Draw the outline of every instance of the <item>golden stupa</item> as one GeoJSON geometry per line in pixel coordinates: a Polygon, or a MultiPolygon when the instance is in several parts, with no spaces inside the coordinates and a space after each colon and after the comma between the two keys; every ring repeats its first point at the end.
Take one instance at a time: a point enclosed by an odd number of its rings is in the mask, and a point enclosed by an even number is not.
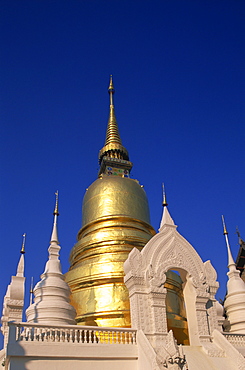
{"type": "Polygon", "coordinates": [[[70,269],[66,276],[66,280],[72,290],[71,301],[77,313],[76,319],[78,324],[85,325],[124,327],[130,327],[130,312],[128,292],[123,280],[124,276],[123,264],[131,250],[135,247],[141,250],[144,246],[155,233],[150,223],[149,209],[146,194],[142,186],[137,181],[129,177],[132,164],[129,160],[128,152],[122,145],[115,116],[113,99],[114,89],[111,76],[108,92],[110,96],[110,110],[105,143],[104,147],[99,151],[99,160],[100,168],[98,178],[87,190],[83,200],[82,215],[82,227],[78,234],[78,241],[72,249],[70,257],[70,269]]]}
{"type": "MultiPolygon", "coordinates": [[[[83,200],[82,213],[82,227],[78,234],[78,241],[72,249],[70,257],[70,269],[66,276],[66,280],[71,289],[71,303],[75,307],[77,314],[76,320],[78,324],[85,325],[111,327],[130,327],[131,323],[130,316],[130,309],[128,292],[123,280],[124,276],[123,265],[130,251],[135,247],[141,250],[156,232],[150,224],[149,208],[145,191],[138,181],[129,177],[132,166],[126,148],[122,146],[115,115],[113,99],[114,89],[111,76],[108,92],[110,96],[110,110],[104,147],[99,151],[99,161],[100,167],[98,178],[87,190],[83,200]]],[[[179,276],[173,271],[168,271],[165,286],[168,290],[166,303],[168,330],[172,329],[179,344],[188,344],[188,330],[182,290],[182,282],[179,276]]],[[[167,206],[166,198],[164,190],[163,207],[167,206]]]]}

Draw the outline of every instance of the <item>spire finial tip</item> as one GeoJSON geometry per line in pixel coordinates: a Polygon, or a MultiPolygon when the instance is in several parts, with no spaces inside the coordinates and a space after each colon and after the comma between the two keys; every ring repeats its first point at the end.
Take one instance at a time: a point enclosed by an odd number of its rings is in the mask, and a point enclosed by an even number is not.
{"type": "Polygon", "coordinates": [[[58,189],[55,193],[56,199],[54,213],[52,214],[59,216],[58,207],[58,189]]]}
{"type": "Polygon", "coordinates": [[[26,233],[25,233],[22,235],[23,237],[22,245],[20,253],[23,254],[25,254],[25,247],[26,233]]]}
{"type": "Polygon", "coordinates": [[[167,201],[166,200],[166,195],[164,183],[162,183],[163,198],[163,202],[162,203],[163,207],[167,207],[168,205],[167,201]]]}
{"type": "Polygon", "coordinates": [[[109,94],[114,94],[115,91],[113,83],[113,78],[111,74],[110,77],[110,81],[108,90],[109,94]]]}
{"type": "Polygon", "coordinates": [[[228,231],[227,231],[225,223],[224,217],[222,214],[221,218],[222,216],[223,229],[223,233],[224,235],[228,235],[228,231]]]}
{"type": "Polygon", "coordinates": [[[33,277],[31,277],[30,293],[32,294],[33,292],[33,277]]]}

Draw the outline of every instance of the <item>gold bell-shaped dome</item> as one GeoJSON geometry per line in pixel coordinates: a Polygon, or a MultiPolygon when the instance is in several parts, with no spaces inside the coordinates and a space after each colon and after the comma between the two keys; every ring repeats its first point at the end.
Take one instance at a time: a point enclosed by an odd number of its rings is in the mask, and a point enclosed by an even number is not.
{"type": "Polygon", "coordinates": [[[69,271],[66,275],[66,280],[70,286],[72,292],[71,301],[77,311],[77,324],[86,325],[125,327],[130,327],[130,312],[128,292],[123,280],[124,276],[123,265],[130,251],[135,247],[141,250],[144,246],[155,233],[150,223],[149,211],[147,198],[143,187],[139,185],[138,181],[129,177],[132,164],[129,160],[127,151],[122,145],[115,116],[113,100],[114,87],[111,78],[109,87],[110,101],[110,111],[105,144],[99,154],[100,171],[98,179],[90,185],[84,197],[82,212],[82,227],[78,234],[78,241],[71,251],[70,262],[71,266],[69,271]]]}
{"type": "Polygon", "coordinates": [[[103,218],[104,219],[108,219],[114,217],[119,218],[123,217],[137,219],[149,224],[150,223],[149,214],[148,203],[145,191],[139,184],[138,181],[132,179],[119,176],[103,176],[96,180],[88,189],[84,197],[83,203],[82,220],[82,225],[84,226],[103,218]]]}

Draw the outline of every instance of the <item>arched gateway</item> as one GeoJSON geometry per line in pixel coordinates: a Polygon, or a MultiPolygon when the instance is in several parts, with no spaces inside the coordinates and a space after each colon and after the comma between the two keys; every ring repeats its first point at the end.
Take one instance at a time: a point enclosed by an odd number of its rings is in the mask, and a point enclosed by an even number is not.
{"type": "MultiPolygon", "coordinates": [[[[162,342],[166,340],[169,329],[171,329],[171,322],[168,318],[169,309],[167,295],[170,270],[179,272],[179,284],[182,285],[184,305],[186,312],[188,330],[185,332],[190,345],[199,345],[203,342],[210,341],[210,336],[214,329],[219,329],[216,311],[217,300],[214,297],[219,285],[216,280],[217,275],[215,270],[209,261],[203,263],[199,255],[186,239],[181,236],[176,229],[176,226],[168,211],[165,206],[159,232],[145,246],[141,252],[135,248],[130,252],[129,256],[124,265],[125,275],[125,283],[129,291],[132,327],[143,330],[143,331],[154,347],[158,347],[162,342]]],[[[178,342],[181,343],[178,331],[172,328],[178,342]]]]}

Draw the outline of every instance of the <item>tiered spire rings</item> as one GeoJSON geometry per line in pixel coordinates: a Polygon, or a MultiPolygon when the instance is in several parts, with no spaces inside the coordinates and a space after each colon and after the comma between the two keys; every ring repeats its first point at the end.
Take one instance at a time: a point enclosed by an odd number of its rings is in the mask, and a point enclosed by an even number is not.
{"type": "Polygon", "coordinates": [[[113,83],[112,74],[110,77],[110,81],[108,90],[110,98],[110,107],[108,123],[107,127],[106,138],[104,147],[100,150],[99,155],[99,163],[101,164],[102,160],[104,156],[126,160],[129,159],[127,150],[122,144],[117,123],[115,114],[113,98],[115,91],[113,83]]]}

